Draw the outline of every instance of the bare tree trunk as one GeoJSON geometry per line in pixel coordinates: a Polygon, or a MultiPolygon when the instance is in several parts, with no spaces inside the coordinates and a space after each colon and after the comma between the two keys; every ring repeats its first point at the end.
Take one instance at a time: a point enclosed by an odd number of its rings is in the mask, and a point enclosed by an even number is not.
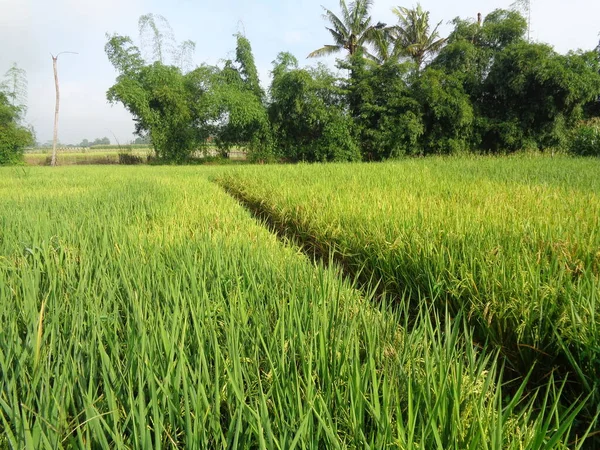
{"type": "Polygon", "coordinates": [[[58,132],[59,103],[60,98],[59,89],[59,84],[57,72],[57,63],[58,55],[56,56],[52,56],[55,84],[56,95],[55,110],[54,126],[53,141],[53,148],[51,160],[51,166],[56,166],[56,151],[58,132]]]}

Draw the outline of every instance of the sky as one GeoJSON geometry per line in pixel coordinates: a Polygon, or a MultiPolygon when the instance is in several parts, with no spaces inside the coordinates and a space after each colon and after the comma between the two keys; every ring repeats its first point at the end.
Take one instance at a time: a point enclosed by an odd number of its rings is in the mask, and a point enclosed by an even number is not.
{"type": "MultiPolygon", "coordinates": [[[[262,83],[266,87],[270,82],[271,63],[280,51],[289,51],[297,57],[302,65],[316,64],[317,60],[305,60],[306,54],[330,42],[322,15],[322,5],[338,13],[339,0],[218,0],[0,0],[0,78],[14,62],[26,70],[28,81],[27,122],[35,128],[38,142],[44,143],[52,139],[55,99],[51,54],[67,51],[78,53],[60,55],[58,61],[60,95],[59,141],[64,144],[73,144],[106,136],[113,142],[126,143],[135,138],[132,116],[120,105],[109,105],[106,99],[106,91],[115,82],[116,74],[104,52],[107,32],[127,35],[139,42],[137,24],[139,16],[150,13],[163,15],[169,22],[178,42],[189,39],[197,43],[193,64],[217,64],[224,59],[233,58],[235,53],[235,33],[242,32],[250,39],[262,83]]],[[[591,50],[598,44],[600,28],[600,0],[532,0],[532,40],[552,44],[559,53],[577,49],[591,50]]],[[[446,36],[453,28],[447,23],[455,17],[473,18],[480,12],[484,15],[498,8],[508,8],[514,0],[422,0],[421,5],[430,12],[431,23],[441,22],[441,35],[446,36]]],[[[399,0],[374,0],[372,15],[375,22],[394,23],[393,6],[415,7],[417,1],[403,2],[399,0]]],[[[329,58],[322,61],[333,67],[335,58],[329,58]]]]}

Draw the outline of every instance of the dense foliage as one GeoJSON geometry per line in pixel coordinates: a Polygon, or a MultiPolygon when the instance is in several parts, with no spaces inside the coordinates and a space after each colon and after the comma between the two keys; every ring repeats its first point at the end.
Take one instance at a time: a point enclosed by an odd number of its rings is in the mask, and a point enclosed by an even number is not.
{"type": "Polygon", "coordinates": [[[109,100],[122,102],[137,118],[136,133],[149,136],[159,157],[181,161],[211,142],[225,155],[233,148],[244,148],[253,160],[326,161],[381,160],[407,155],[454,154],[469,152],[504,153],[522,150],[567,150],[579,154],[594,154],[589,143],[594,128],[582,127],[581,122],[600,115],[600,53],[595,51],[558,54],[551,46],[527,40],[528,22],[517,10],[496,10],[477,20],[454,18],[454,29],[446,39],[429,22],[429,13],[420,6],[393,8],[396,24],[375,23],[370,14],[371,0],[340,1],[340,15],[326,8],[324,16],[334,41],[311,53],[310,58],[342,52],[337,75],[323,66],[301,68],[293,54],[281,53],[273,63],[271,87],[266,93],[261,86],[249,39],[238,33],[235,60],[226,60],[221,67],[203,65],[186,74],[180,66],[164,64],[162,35],[154,16],[148,15],[140,19],[146,33],[152,31],[154,61],[146,61],[129,37],[111,36],[105,51],[121,75],[108,93],[109,100]],[[587,150],[577,150],[571,142],[577,127],[578,139],[587,150]]]}
{"type": "Polygon", "coordinates": [[[297,60],[288,53],[281,53],[274,63],[269,115],[277,145],[281,150],[282,155],[290,160],[320,161],[360,160],[360,152],[352,134],[352,119],[343,107],[344,101],[343,91],[337,86],[335,77],[321,65],[315,69],[299,69],[297,60]]]}
{"type": "Polygon", "coordinates": [[[6,94],[0,91],[0,165],[13,164],[19,162],[22,158],[24,147],[34,144],[34,138],[31,130],[21,124],[20,122],[22,111],[19,107],[10,103],[9,98],[6,94]]]}

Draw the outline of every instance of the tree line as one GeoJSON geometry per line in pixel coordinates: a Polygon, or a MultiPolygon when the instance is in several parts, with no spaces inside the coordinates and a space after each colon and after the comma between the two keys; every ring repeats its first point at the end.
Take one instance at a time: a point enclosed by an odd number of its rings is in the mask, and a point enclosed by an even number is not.
{"type": "Polygon", "coordinates": [[[407,155],[450,154],[469,152],[502,153],[524,149],[549,150],[570,150],[584,127],[599,132],[598,122],[588,122],[600,114],[600,56],[597,50],[559,54],[550,46],[528,40],[528,21],[519,10],[496,10],[475,20],[455,18],[450,36],[440,37],[437,26],[430,25],[429,14],[419,4],[414,8],[394,7],[394,25],[377,22],[370,16],[371,0],[340,1],[338,13],[324,7],[324,16],[333,41],[307,55],[312,58],[338,53],[337,67],[341,77],[321,64],[303,68],[291,53],[279,53],[273,63],[271,84],[267,92],[262,89],[248,38],[237,33],[235,59],[227,60],[220,66],[202,65],[188,72],[176,59],[170,64],[165,63],[164,36],[154,15],[140,18],[140,29],[151,44],[150,57],[145,57],[129,36],[109,35],[105,53],[120,75],[107,94],[110,102],[121,102],[135,117],[137,134],[149,137],[159,157],[181,161],[200,148],[215,144],[225,155],[231,147],[244,147],[253,160],[324,161],[380,160],[407,155]]]}

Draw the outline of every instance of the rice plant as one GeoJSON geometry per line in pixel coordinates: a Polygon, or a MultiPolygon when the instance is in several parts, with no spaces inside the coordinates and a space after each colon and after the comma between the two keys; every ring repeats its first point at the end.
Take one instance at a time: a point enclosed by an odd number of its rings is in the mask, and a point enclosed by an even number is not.
{"type": "Polygon", "coordinates": [[[439,313],[464,311],[478,343],[491,343],[503,356],[508,378],[525,377],[534,366],[536,385],[543,385],[552,373],[567,384],[565,388],[573,398],[591,395],[594,399],[584,419],[592,424],[595,420],[600,376],[600,183],[600,162],[593,160],[521,156],[512,158],[436,158],[377,164],[304,165],[279,167],[249,167],[218,175],[220,184],[270,221],[274,228],[293,236],[320,254],[335,253],[339,262],[366,282],[374,281],[404,301],[408,296],[419,312],[422,301],[431,304],[439,313]]]}
{"type": "Polygon", "coordinates": [[[473,344],[470,327],[462,315],[440,317],[423,302],[417,319],[408,326],[408,302],[396,298],[394,304],[383,299],[379,306],[340,275],[340,268],[311,263],[296,247],[282,243],[207,177],[218,175],[220,169],[160,167],[64,168],[48,171],[40,168],[0,170],[0,448],[405,448],[568,448],[577,413],[587,403],[580,401],[566,407],[558,402],[563,383],[548,383],[548,390],[526,394],[522,386],[509,400],[497,380],[502,369],[496,354],[473,344]],[[549,406],[539,414],[534,405],[545,400],[549,406]]]}

